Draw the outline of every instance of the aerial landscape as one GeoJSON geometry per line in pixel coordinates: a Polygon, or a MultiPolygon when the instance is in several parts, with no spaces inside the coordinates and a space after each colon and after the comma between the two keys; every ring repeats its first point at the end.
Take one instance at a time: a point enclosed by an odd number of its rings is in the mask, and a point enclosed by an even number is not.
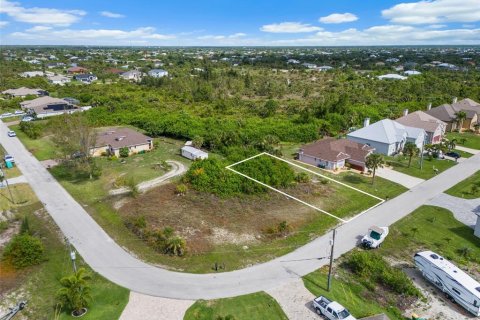
{"type": "Polygon", "coordinates": [[[172,2],[0,0],[0,320],[20,319],[223,320],[305,319],[352,320],[437,320],[479,319],[480,315],[480,4],[479,0],[296,1],[250,0],[239,2],[213,0],[172,2]]]}

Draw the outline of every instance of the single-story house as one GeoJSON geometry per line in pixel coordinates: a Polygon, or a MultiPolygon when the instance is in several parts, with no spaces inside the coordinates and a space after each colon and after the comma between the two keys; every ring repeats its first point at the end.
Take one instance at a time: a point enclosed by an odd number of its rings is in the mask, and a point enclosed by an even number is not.
{"type": "Polygon", "coordinates": [[[208,153],[194,147],[187,145],[186,145],[181,148],[181,152],[182,156],[191,160],[203,159],[207,159],[208,157],[208,153]]]}
{"type": "Polygon", "coordinates": [[[13,97],[17,97],[24,98],[27,96],[31,95],[39,97],[42,96],[46,96],[50,93],[42,89],[37,89],[39,88],[32,89],[24,87],[20,87],[22,88],[13,89],[9,89],[1,92],[4,94],[13,97]]]}
{"type": "Polygon", "coordinates": [[[20,73],[20,76],[26,78],[35,77],[39,76],[40,77],[44,76],[46,74],[42,71],[28,71],[20,73]]]}
{"type": "Polygon", "coordinates": [[[116,74],[118,75],[124,72],[125,71],[120,69],[114,68],[109,68],[105,70],[105,73],[116,74]]]}
{"type": "Polygon", "coordinates": [[[53,84],[62,85],[66,84],[67,83],[71,82],[71,78],[61,75],[53,75],[55,76],[51,76],[47,77],[49,83],[53,84]]]}
{"type": "Polygon", "coordinates": [[[140,81],[143,75],[141,71],[137,70],[129,70],[131,71],[124,72],[120,74],[120,77],[126,80],[140,81]]]}
{"type": "Polygon", "coordinates": [[[67,69],[67,73],[72,74],[82,74],[88,71],[87,69],[82,67],[77,66],[73,66],[67,69]]]}
{"type": "Polygon", "coordinates": [[[450,131],[459,130],[460,124],[457,119],[456,113],[462,111],[466,113],[466,118],[463,122],[462,129],[468,129],[473,130],[475,125],[480,122],[480,104],[472,99],[465,99],[458,101],[455,97],[451,104],[444,104],[426,111],[430,115],[446,123],[447,123],[446,131],[450,131]]]}
{"type": "Polygon", "coordinates": [[[477,220],[474,230],[474,235],[480,238],[480,212],[477,212],[477,220]]]}
{"type": "Polygon", "coordinates": [[[342,169],[347,162],[355,169],[362,171],[365,171],[365,165],[366,157],[374,152],[374,148],[370,146],[345,139],[326,138],[301,147],[298,154],[298,160],[315,166],[331,170],[342,169]]]}
{"type": "Polygon", "coordinates": [[[96,137],[95,146],[90,149],[91,156],[100,156],[104,154],[114,155],[118,157],[120,156],[120,149],[124,148],[128,148],[130,155],[142,152],[153,150],[153,139],[141,133],[129,128],[117,128],[115,129],[99,132],[96,137]]]}
{"type": "Polygon", "coordinates": [[[85,83],[89,84],[94,81],[98,79],[94,74],[78,74],[74,76],[74,79],[83,83],[85,83]]]}
{"type": "Polygon", "coordinates": [[[377,78],[381,80],[388,79],[400,80],[404,80],[408,78],[407,77],[399,75],[400,74],[386,74],[384,75],[378,76],[377,78]]]}
{"type": "Polygon", "coordinates": [[[422,147],[427,133],[423,129],[407,127],[395,121],[388,119],[382,120],[370,125],[369,123],[369,119],[366,119],[363,128],[354,131],[347,134],[347,139],[358,143],[368,145],[374,148],[374,152],[390,156],[401,152],[407,142],[413,142],[420,150],[422,147]]]}
{"type": "Polygon", "coordinates": [[[423,129],[427,135],[425,142],[427,144],[436,144],[441,142],[444,136],[447,124],[444,122],[422,111],[418,111],[408,114],[408,110],[405,110],[404,114],[405,115],[395,120],[395,121],[405,126],[423,129]]]}
{"type": "Polygon", "coordinates": [[[155,78],[159,78],[163,77],[168,76],[168,71],[161,69],[153,69],[149,71],[148,70],[148,75],[155,78]]]}
{"type": "Polygon", "coordinates": [[[403,73],[408,76],[415,75],[420,75],[421,73],[421,72],[414,70],[408,70],[403,73]]]}
{"type": "Polygon", "coordinates": [[[32,100],[24,101],[20,103],[21,108],[26,111],[26,113],[36,116],[38,118],[43,118],[57,115],[65,113],[71,113],[75,112],[79,110],[77,106],[64,99],[54,98],[49,96],[45,96],[32,100]]]}

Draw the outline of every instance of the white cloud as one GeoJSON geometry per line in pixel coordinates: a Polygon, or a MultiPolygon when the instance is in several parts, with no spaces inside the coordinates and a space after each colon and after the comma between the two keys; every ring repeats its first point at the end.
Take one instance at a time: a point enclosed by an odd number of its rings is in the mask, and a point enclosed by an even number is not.
{"type": "Polygon", "coordinates": [[[2,28],[8,25],[10,23],[7,21],[0,21],[0,28],[2,28]]]}
{"type": "Polygon", "coordinates": [[[435,30],[402,25],[383,25],[381,26],[376,26],[361,30],[353,28],[347,29],[339,32],[321,31],[309,37],[296,39],[280,40],[275,41],[271,44],[280,45],[325,45],[329,46],[356,45],[410,45],[433,44],[445,45],[450,44],[480,44],[480,29],[457,29],[435,30]]]}
{"type": "Polygon", "coordinates": [[[111,18],[123,18],[126,16],[122,14],[121,14],[108,11],[102,11],[101,10],[100,15],[111,18]]]}
{"type": "Polygon", "coordinates": [[[232,39],[236,39],[241,38],[246,36],[246,34],[244,33],[234,33],[236,34],[226,35],[206,35],[197,37],[197,39],[202,40],[215,40],[232,39]]]}
{"type": "Polygon", "coordinates": [[[175,38],[175,36],[155,33],[155,28],[151,27],[144,27],[129,31],[114,29],[90,29],[76,30],[72,29],[48,30],[44,28],[38,28],[34,27],[23,32],[15,32],[9,35],[11,37],[22,40],[34,40],[40,43],[67,44],[120,44],[143,43],[148,44],[150,40],[170,40],[175,38]]]}
{"type": "Polygon", "coordinates": [[[35,26],[31,28],[26,30],[28,32],[38,32],[47,31],[52,29],[52,27],[48,26],[35,26]]]}
{"type": "Polygon", "coordinates": [[[480,21],[480,0],[424,0],[419,2],[407,3],[401,3],[382,11],[382,17],[389,19],[392,23],[405,24],[435,24],[445,22],[471,22],[480,21]]]}
{"type": "Polygon", "coordinates": [[[264,25],[259,29],[264,32],[275,33],[306,33],[311,32],[318,31],[322,30],[322,28],[308,24],[304,24],[299,22],[284,22],[280,23],[276,23],[272,24],[264,25]]]}
{"type": "Polygon", "coordinates": [[[61,10],[57,9],[33,7],[29,8],[24,8],[17,2],[11,2],[7,0],[0,0],[0,13],[4,13],[16,21],[35,24],[46,24],[62,26],[67,26],[80,20],[82,16],[86,15],[86,12],[81,10],[61,10]]]}
{"type": "Polygon", "coordinates": [[[341,23],[352,22],[358,20],[358,18],[355,14],[349,13],[335,13],[324,17],[319,18],[319,21],[326,24],[337,24],[341,23]]]}
{"type": "Polygon", "coordinates": [[[429,25],[428,28],[433,29],[440,29],[445,28],[448,26],[445,24],[432,24],[434,25],[429,25]]]}

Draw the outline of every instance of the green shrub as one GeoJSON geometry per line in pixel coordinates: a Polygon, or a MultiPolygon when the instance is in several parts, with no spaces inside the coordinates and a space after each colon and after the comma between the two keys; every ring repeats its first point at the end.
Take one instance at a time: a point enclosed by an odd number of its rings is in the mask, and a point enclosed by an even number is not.
{"type": "Polygon", "coordinates": [[[44,247],[41,241],[37,238],[26,233],[17,235],[9,242],[4,251],[2,259],[15,268],[20,269],[41,263],[43,259],[44,247]]]}
{"type": "Polygon", "coordinates": [[[20,130],[26,134],[30,139],[36,139],[40,137],[42,133],[43,129],[43,125],[37,124],[33,122],[29,122],[21,121],[19,126],[20,130]]]}
{"type": "Polygon", "coordinates": [[[295,180],[300,183],[307,183],[311,181],[310,177],[307,173],[303,172],[301,172],[295,176],[295,180]]]}
{"type": "Polygon", "coordinates": [[[129,148],[127,147],[123,147],[119,149],[119,153],[120,157],[125,158],[129,156],[129,148]]]}

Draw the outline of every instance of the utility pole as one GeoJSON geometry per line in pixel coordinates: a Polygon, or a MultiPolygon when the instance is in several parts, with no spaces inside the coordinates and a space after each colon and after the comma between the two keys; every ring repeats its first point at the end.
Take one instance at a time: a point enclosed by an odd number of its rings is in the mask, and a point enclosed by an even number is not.
{"type": "Polygon", "coordinates": [[[25,308],[27,301],[20,301],[15,307],[11,308],[9,308],[9,312],[6,314],[2,316],[0,316],[0,320],[9,320],[13,318],[17,313],[25,308]]]}
{"type": "Polygon", "coordinates": [[[331,249],[330,258],[329,269],[328,278],[327,291],[330,291],[331,285],[332,274],[333,268],[334,253],[335,239],[336,233],[336,229],[337,228],[333,229],[333,236],[331,241],[330,239],[331,249]]]}
{"type": "Polygon", "coordinates": [[[69,249],[69,252],[73,267],[74,273],[78,272],[77,271],[75,260],[76,260],[76,253],[68,238],[65,237],[65,239],[69,249]]]}
{"type": "Polygon", "coordinates": [[[13,195],[9,186],[8,180],[5,175],[3,170],[3,166],[4,165],[0,164],[0,173],[3,179],[2,178],[2,182],[5,181],[6,185],[10,195],[12,203],[15,203],[13,197],[13,195]]]}

